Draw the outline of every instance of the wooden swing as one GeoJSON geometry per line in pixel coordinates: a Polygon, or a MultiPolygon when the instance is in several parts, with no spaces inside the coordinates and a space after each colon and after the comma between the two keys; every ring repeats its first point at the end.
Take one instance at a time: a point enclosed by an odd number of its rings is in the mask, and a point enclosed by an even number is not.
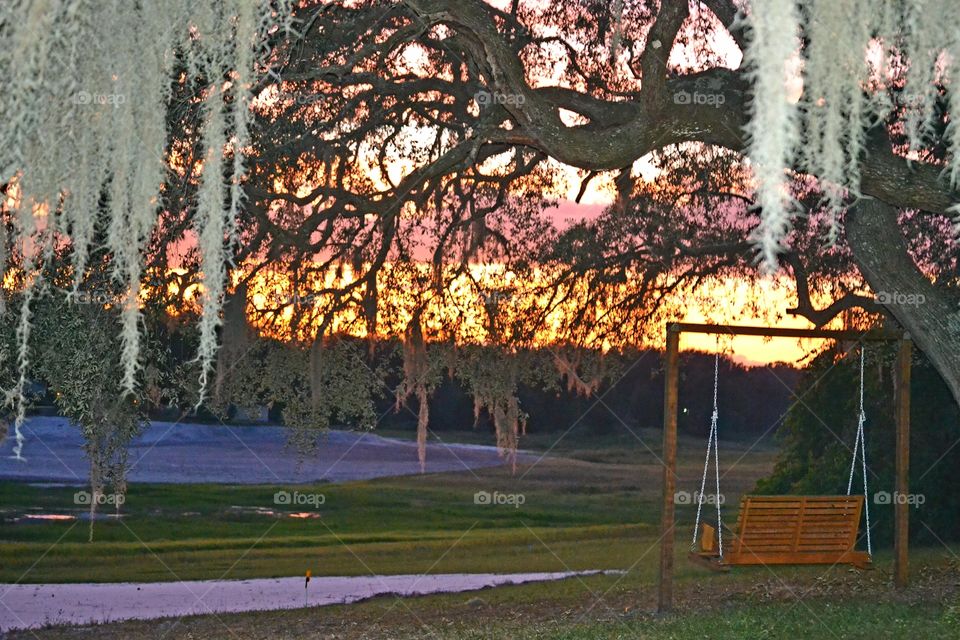
{"type": "Polygon", "coordinates": [[[850,564],[863,570],[871,566],[870,554],[855,548],[864,500],[864,496],[743,496],[737,523],[729,549],[720,555],[720,531],[715,527],[703,521],[700,526],[699,545],[689,553],[690,559],[712,570],[721,571],[740,565],[825,564],[850,564]]]}
{"type": "Polygon", "coordinates": [[[719,486],[717,389],[718,385],[719,351],[716,356],[714,378],[714,404],[701,487],[697,502],[697,516],[689,559],[714,571],[728,571],[732,566],[753,565],[770,565],[849,564],[861,569],[871,568],[871,554],[869,504],[866,500],[867,492],[864,429],[866,418],[864,410],[864,351],[860,350],[860,407],[855,445],[846,495],[821,496],[765,495],[744,496],[741,501],[737,523],[727,550],[723,549],[723,526],[719,486]],[[711,452],[715,463],[717,527],[700,520],[711,452]],[[860,455],[864,481],[864,495],[850,496],[858,451],[860,455]],[[855,550],[861,513],[866,513],[867,552],[855,550]]]}

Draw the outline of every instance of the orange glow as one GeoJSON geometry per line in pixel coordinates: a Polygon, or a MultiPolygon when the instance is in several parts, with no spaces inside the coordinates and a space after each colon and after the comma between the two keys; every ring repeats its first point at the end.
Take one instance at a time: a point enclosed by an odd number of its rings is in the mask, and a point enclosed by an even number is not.
{"type": "MultiPolygon", "coordinates": [[[[469,273],[450,280],[443,301],[433,292],[420,295],[414,284],[429,279],[430,265],[422,263],[402,273],[387,263],[379,282],[392,283],[392,288],[380,290],[380,319],[375,337],[381,339],[402,336],[417,304],[428,298],[422,321],[427,336],[452,336],[460,343],[483,344],[491,340],[484,304],[494,301],[503,317],[509,319],[514,298],[545,306],[545,294],[530,294],[531,287],[501,265],[471,265],[469,273]],[[476,282],[489,298],[476,293],[476,282]]],[[[808,321],[783,312],[796,304],[796,294],[791,280],[749,280],[730,276],[701,284],[696,292],[683,292],[666,301],[663,315],[638,347],[662,349],[664,325],[666,321],[813,328],[808,321]]],[[[306,318],[295,336],[300,340],[311,340],[326,306],[333,300],[328,294],[292,293],[288,275],[280,270],[262,270],[250,283],[247,300],[247,320],[261,336],[290,341],[295,303],[306,318]]],[[[795,363],[823,343],[815,340],[769,339],[748,336],[722,337],[698,334],[682,334],[681,349],[711,352],[718,350],[749,366],[778,362],[795,363]]],[[[329,330],[339,334],[365,338],[369,336],[358,306],[336,313],[329,330]]],[[[534,342],[543,346],[555,342],[564,315],[574,307],[573,302],[548,315],[534,342]]],[[[325,287],[344,287],[356,279],[351,266],[343,264],[339,274],[331,273],[313,283],[313,292],[325,287]]],[[[166,308],[174,318],[188,311],[199,312],[202,284],[190,284],[182,297],[190,309],[166,308]]],[[[23,274],[9,269],[4,278],[4,289],[16,289],[23,274]]],[[[177,282],[169,283],[168,292],[174,298],[179,291],[177,282]]],[[[146,286],[139,297],[142,306],[151,295],[146,286]]],[[[231,275],[235,286],[244,274],[238,270],[231,275]]],[[[113,299],[104,301],[105,309],[120,302],[113,299]]],[[[534,272],[541,281],[545,274],[534,272]]]]}
{"type": "MultiPolygon", "coordinates": [[[[511,321],[547,304],[546,294],[534,290],[548,274],[534,270],[534,282],[524,282],[500,265],[471,265],[468,273],[450,279],[441,297],[435,290],[418,290],[417,284],[429,280],[431,265],[403,265],[402,270],[387,263],[378,279],[381,284],[378,301],[379,320],[375,338],[401,337],[418,305],[423,307],[422,323],[425,335],[437,339],[453,339],[462,344],[487,344],[493,340],[485,305],[496,304],[501,326],[511,326],[511,321]]],[[[675,321],[813,328],[807,321],[783,313],[797,302],[791,280],[753,280],[729,277],[702,284],[696,292],[682,292],[663,302],[663,311],[637,347],[662,349],[664,322],[675,321]]],[[[285,340],[311,340],[331,298],[327,293],[291,292],[289,276],[279,271],[263,271],[249,283],[247,319],[262,336],[285,340]],[[302,320],[295,336],[291,328],[296,304],[302,320]]],[[[688,350],[721,351],[748,365],[778,362],[794,363],[820,345],[820,341],[772,340],[751,337],[717,338],[712,336],[684,334],[680,347],[688,350]]],[[[580,302],[575,295],[570,302],[551,310],[535,333],[534,344],[545,345],[556,343],[566,315],[580,302]]],[[[330,327],[333,332],[358,337],[369,337],[358,305],[336,313],[330,327]]],[[[312,291],[348,285],[356,277],[348,265],[315,281],[312,291]]],[[[586,338],[607,348],[620,347],[600,332],[586,338]]]]}
{"type": "MultiPolygon", "coordinates": [[[[796,293],[791,281],[785,279],[781,281],[762,280],[749,282],[741,279],[728,278],[720,282],[702,287],[693,303],[685,309],[680,321],[693,323],[734,324],[809,329],[814,328],[812,323],[800,317],[787,315],[784,310],[796,306],[796,293]],[[704,304],[705,300],[724,300],[719,307],[704,304]]],[[[716,336],[701,334],[683,333],[680,342],[681,349],[714,352],[719,350],[745,365],[760,365],[781,362],[793,364],[810,352],[823,346],[823,340],[772,339],[752,336],[716,336]]]]}

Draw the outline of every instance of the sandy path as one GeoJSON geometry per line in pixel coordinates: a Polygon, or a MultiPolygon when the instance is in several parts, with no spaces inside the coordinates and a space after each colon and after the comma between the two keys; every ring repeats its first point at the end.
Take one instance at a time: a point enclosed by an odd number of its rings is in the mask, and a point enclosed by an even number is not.
{"type": "MultiPolygon", "coordinates": [[[[217,613],[301,608],[305,606],[304,578],[298,577],[233,581],[198,581],[147,583],[0,585],[0,631],[37,627],[49,624],[79,624],[217,613]]],[[[316,577],[311,580],[307,603],[311,606],[351,603],[378,595],[393,594],[405,596],[470,591],[494,586],[553,580],[601,573],[597,571],[547,573],[403,575],[344,577],[316,577]]]]}
{"type": "MultiPolygon", "coordinates": [[[[314,454],[302,460],[287,445],[287,433],[284,428],[271,426],[229,426],[182,423],[154,422],[129,447],[132,468],[128,476],[132,482],[262,484],[290,484],[320,481],[341,482],[420,473],[415,442],[382,437],[369,433],[329,431],[314,454]]],[[[12,459],[13,436],[0,445],[0,479],[9,479],[84,484],[90,472],[78,430],[60,417],[30,417],[24,427],[26,439],[23,453],[26,463],[12,459]]],[[[427,452],[427,472],[449,472],[495,466],[505,463],[494,446],[430,443],[427,452]]]]}

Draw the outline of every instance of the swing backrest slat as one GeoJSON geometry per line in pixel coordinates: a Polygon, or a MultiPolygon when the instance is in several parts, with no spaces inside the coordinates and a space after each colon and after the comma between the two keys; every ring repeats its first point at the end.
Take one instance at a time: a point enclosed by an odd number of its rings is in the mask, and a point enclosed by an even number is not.
{"type": "Polygon", "coordinates": [[[732,556],[777,554],[789,556],[802,563],[805,554],[817,554],[853,551],[856,542],[864,496],[852,496],[745,496],[742,501],[737,527],[737,535],[732,544],[732,556]]]}

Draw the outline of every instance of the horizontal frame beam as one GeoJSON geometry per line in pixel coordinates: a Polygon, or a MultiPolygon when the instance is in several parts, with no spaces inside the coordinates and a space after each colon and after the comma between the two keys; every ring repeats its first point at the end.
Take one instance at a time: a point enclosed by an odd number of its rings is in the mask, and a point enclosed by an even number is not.
{"type": "Polygon", "coordinates": [[[694,323],[668,323],[667,328],[668,333],[694,333],[722,335],[817,339],[829,339],[845,341],[898,341],[904,339],[905,335],[903,331],[880,329],[875,329],[863,331],[817,329],[787,328],[738,325],[700,324],[694,323]]]}

